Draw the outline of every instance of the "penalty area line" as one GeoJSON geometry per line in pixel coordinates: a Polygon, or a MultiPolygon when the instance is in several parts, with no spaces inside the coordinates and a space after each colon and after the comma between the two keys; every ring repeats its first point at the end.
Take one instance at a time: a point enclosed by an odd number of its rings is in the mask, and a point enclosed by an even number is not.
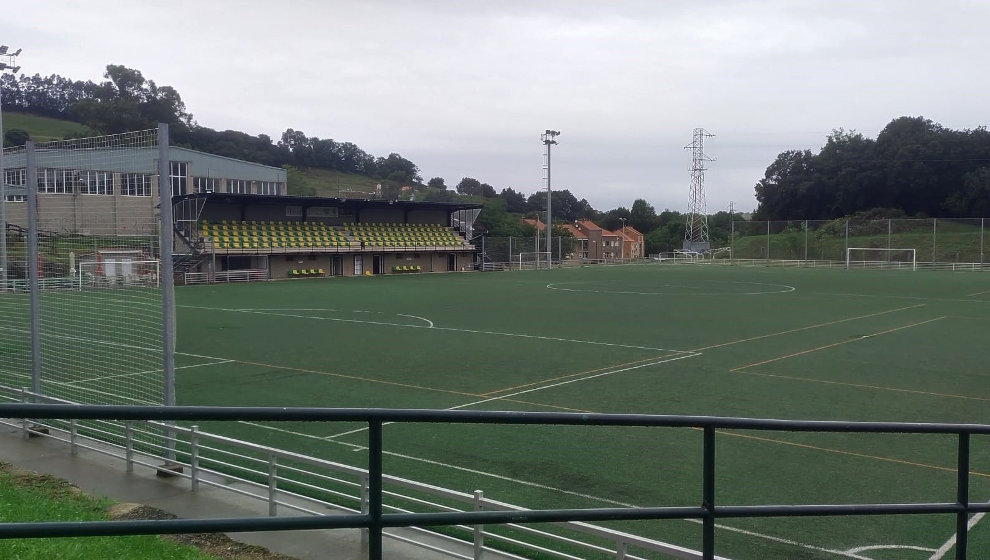
{"type": "MultiPolygon", "coordinates": [[[[383,450],[382,454],[388,456],[475,475],[516,484],[523,486],[591,500],[605,504],[628,508],[634,508],[643,506],[583,493],[481,470],[455,465],[421,457],[383,450]]],[[[873,560],[867,557],[790,540],[775,536],[716,523],[715,527],[721,530],[744,535],[811,551],[827,553],[855,560],[873,560]]],[[[366,446],[337,440],[329,440],[324,437],[294,431],[249,421],[238,421],[242,424],[304,438],[317,440],[352,448],[356,451],[366,450],[366,446]]],[[[690,519],[682,520],[700,525],[702,520],[690,519]]]]}
{"type": "MultiPolygon", "coordinates": [[[[113,379],[137,376],[155,373],[161,373],[160,369],[148,370],[137,372],[105,376],[79,380],[74,381],[64,382],[65,385],[72,385],[96,382],[113,379]]],[[[229,363],[235,361],[230,359],[223,360],[205,363],[174,367],[175,370],[194,368],[229,363]]]]}
{"type": "MultiPolygon", "coordinates": [[[[940,560],[956,545],[956,536],[954,533],[942,546],[935,550],[928,560],[940,560]]],[[[968,521],[966,530],[968,532],[980,521],[987,515],[981,511],[972,516],[968,521]]]]}
{"type": "MultiPolygon", "coordinates": [[[[628,366],[578,378],[559,382],[483,399],[447,408],[444,410],[457,410],[490,402],[501,400],[510,399],[517,396],[575,383],[624,372],[699,356],[700,352],[694,354],[680,355],[642,364],[628,366]]],[[[367,427],[361,428],[323,437],[328,440],[366,431],[367,427]]],[[[391,423],[383,423],[383,426],[391,424],[391,423]]]]}

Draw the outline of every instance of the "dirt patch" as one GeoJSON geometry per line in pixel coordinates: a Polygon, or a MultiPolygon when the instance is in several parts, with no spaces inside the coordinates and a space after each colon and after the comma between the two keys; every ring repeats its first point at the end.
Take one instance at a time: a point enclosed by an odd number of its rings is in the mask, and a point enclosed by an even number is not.
{"type": "MultiPolygon", "coordinates": [[[[183,545],[193,546],[205,553],[220,559],[243,560],[297,560],[289,556],[272,552],[263,547],[240,543],[223,534],[217,533],[197,533],[177,535],[161,535],[160,538],[183,545]]],[[[4,463],[0,463],[0,471],[5,471],[18,486],[43,489],[46,494],[56,499],[86,496],[85,493],[67,481],[49,475],[16,468],[4,463]]],[[[109,520],[160,520],[177,519],[176,515],[153,507],[130,503],[121,503],[110,506],[107,512],[109,520]]]]}
{"type": "MultiPolygon", "coordinates": [[[[259,546],[240,543],[223,534],[215,533],[197,533],[193,534],[163,535],[160,538],[176,543],[195,547],[208,554],[224,559],[253,560],[294,560],[293,558],[282,554],[272,552],[259,546]]],[[[124,503],[111,506],[108,511],[108,517],[112,520],[158,520],[177,519],[175,515],[156,508],[138,504],[124,503]]]]}

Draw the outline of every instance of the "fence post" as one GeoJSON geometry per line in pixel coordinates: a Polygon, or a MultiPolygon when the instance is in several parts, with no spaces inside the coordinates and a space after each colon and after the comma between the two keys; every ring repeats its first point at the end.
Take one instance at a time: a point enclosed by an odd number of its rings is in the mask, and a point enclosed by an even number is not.
{"type": "Polygon", "coordinates": [[[715,519],[714,515],[715,501],[715,428],[709,425],[704,427],[703,448],[703,502],[702,507],[707,511],[703,521],[703,531],[702,554],[703,560],[714,560],[714,537],[715,519]]]}
{"type": "MultiPolygon", "coordinates": [[[[475,525],[473,529],[474,555],[474,560],[481,560],[484,548],[484,525],[475,525]]],[[[482,490],[475,490],[474,495],[474,511],[482,511],[484,508],[483,504],[484,494],[482,490]]]]}
{"type": "Polygon", "coordinates": [[[770,260],[770,253],[771,231],[771,222],[768,218],[767,223],[766,249],[766,259],[768,263],[770,260]]]}
{"type": "Polygon", "coordinates": [[[847,218],[845,221],[844,244],[843,256],[843,260],[848,260],[849,238],[849,221],[847,218]]]}
{"type": "Polygon", "coordinates": [[[937,218],[933,218],[933,227],[932,234],[933,232],[932,245],[932,260],[931,258],[932,266],[932,270],[936,269],[937,242],[937,218]]]}
{"type": "MultiPolygon", "coordinates": [[[[160,263],[159,283],[161,287],[162,322],[163,384],[163,406],[175,406],[175,373],[174,369],[175,329],[175,311],[173,265],[173,247],[174,225],[172,207],[172,188],[170,176],[169,145],[169,126],[161,122],[158,126],[158,181],[160,217],[159,237],[160,263]]],[[[174,462],[176,458],[174,421],[166,421],[165,437],[166,441],[166,462],[174,462]]]]}
{"type": "Polygon", "coordinates": [[[369,514],[371,518],[369,524],[369,532],[368,555],[369,560],[382,560],[383,556],[382,542],[383,538],[382,513],[382,480],[383,422],[379,419],[369,421],[368,443],[369,505],[369,514]]]}
{"type": "Polygon", "coordinates": [[[970,433],[959,433],[957,467],[957,501],[964,509],[957,514],[956,521],[956,560],[966,560],[967,556],[968,522],[969,512],[967,511],[969,504],[970,433]]]}
{"type": "Polygon", "coordinates": [[[26,265],[29,294],[30,329],[32,390],[35,400],[41,393],[41,323],[40,300],[40,271],[41,259],[38,249],[37,169],[35,159],[35,143],[29,140],[25,143],[27,212],[28,216],[27,259],[26,265]]]}
{"type": "Polygon", "coordinates": [[[70,455],[74,456],[78,455],[77,440],[77,419],[70,419],[70,455]]]}
{"type": "Polygon", "coordinates": [[[126,472],[129,473],[133,473],[134,469],[133,450],[133,421],[127,420],[125,423],[125,450],[126,472]]]}
{"type": "Polygon", "coordinates": [[[194,492],[198,490],[199,482],[199,446],[198,425],[193,425],[190,429],[190,477],[191,491],[194,492]]]}
{"type": "Polygon", "coordinates": [[[277,459],[274,454],[269,454],[268,461],[268,490],[269,512],[269,516],[277,516],[277,459]]]}
{"type": "MultiPolygon", "coordinates": [[[[369,477],[367,473],[360,475],[359,479],[360,491],[359,489],[360,512],[366,516],[369,512],[369,477]]],[[[361,541],[362,545],[366,545],[368,541],[369,533],[367,526],[366,527],[361,528],[361,541]]]]}
{"type": "Polygon", "coordinates": [[[621,540],[616,542],[616,560],[626,560],[627,550],[627,543],[621,540]]]}
{"type": "MultiPolygon", "coordinates": [[[[26,440],[30,438],[29,432],[30,428],[30,420],[26,418],[21,418],[22,432],[22,438],[26,440]]],[[[26,404],[30,402],[26,388],[21,388],[21,401],[26,404]]]]}

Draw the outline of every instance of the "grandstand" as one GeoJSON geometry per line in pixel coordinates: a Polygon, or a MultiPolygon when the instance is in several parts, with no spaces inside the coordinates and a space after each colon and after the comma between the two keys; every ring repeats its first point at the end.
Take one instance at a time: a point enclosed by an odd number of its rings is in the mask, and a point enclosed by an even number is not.
{"type": "Polygon", "coordinates": [[[469,242],[471,221],[463,218],[481,205],[471,204],[278,196],[220,193],[197,193],[173,198],[177,234],[176,253],[186,253],[181,271],[189,282],[210,281],[221,275],[237,271],[255,271],[243,278],[304,278],[466,270],[472,267],[475,249],[469,242]]]}

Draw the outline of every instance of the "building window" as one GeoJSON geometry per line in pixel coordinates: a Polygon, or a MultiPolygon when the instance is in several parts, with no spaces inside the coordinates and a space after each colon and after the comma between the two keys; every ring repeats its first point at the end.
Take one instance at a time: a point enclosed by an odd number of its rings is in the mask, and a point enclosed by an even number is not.
{"type": "Polygon", "coordinates": [[[75,183],[75,174],[72,170],[52,169],[44,168],[38,170],[38,192],[48,194],[72,194],[75,183]]]}
{"type": "MultiPolygon", "coordinates": [[[[6,169],[4,172],[4,181],[7,186],[12,187],[20,187],[22,188],[26,186],[26,169],[6,169]]],[[[5,199],[8,202],[25,202],[26,198],[24,194],[6,194],[5,199]]]]}
{"type": "Polygon", "coordinates": [[[220,183],[220,178],[203,177],[193,177],[195,193],[211,193],[219,191],[220,183]]]}
{"type": "Polygon", "coordinates": [[[246,180],[232,179],[227,179],[227,192],[234,194],[248,194],[248,183],[246,180]]]}
{"type": "Polygon", "coordinates": [[[151,196],[151,178],[149,175],[136,173],[126,173],[121,175],[121,194],[125,196],[151,196]]]}
{"type": "Polygon", "coordinates": [[[265,195],[270,195],[274,196],[278,195],[278,183],[271,181],[258,181],[258,194],[265,195]]]}
{"type": "Polygon", "coordinates": [[[113,195],[113,186],[110,173],[103,171],[91,171],[80,171],[78,175],[78,182],[81,194],[98,195],[113,195]]]}
{"type": "Polygon", "coordinates": [[[186,194],[187,190],[187,162],[169,162],[169,176],[172,192],[172,196],[180,196],[186,194]]]}

